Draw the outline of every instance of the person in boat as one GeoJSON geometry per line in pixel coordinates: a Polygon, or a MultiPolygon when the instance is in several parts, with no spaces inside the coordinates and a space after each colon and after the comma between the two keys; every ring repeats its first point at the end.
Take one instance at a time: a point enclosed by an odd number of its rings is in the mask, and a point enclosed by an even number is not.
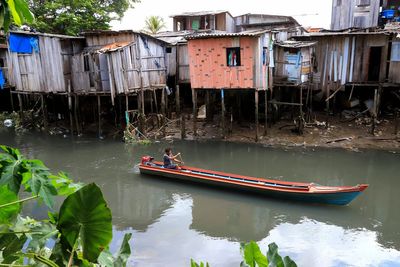
{"type": "Polygon", "coordinates": [[[177,157],[180,156],[180,153],[173,155],[172,152],[171,148],[166,148],[165,151],[165,153],[163,157],[164,168],[173,169],[179,169],[181,168],[177,165],[172,163],[174,162],[178,162],[176,163],[182,164],[182,161],[178,160],[177,157]]]}

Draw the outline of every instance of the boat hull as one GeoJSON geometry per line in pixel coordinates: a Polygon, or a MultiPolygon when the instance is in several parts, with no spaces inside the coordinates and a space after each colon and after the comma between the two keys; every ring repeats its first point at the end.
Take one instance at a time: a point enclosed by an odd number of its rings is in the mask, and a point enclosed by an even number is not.
{"type": "Polygon", "coordinates": [[[139,168],[141,173],[154,176],[161,176],[170,179],[206,184],[215,187],[220,187],[255,193],[271,197],[313,203],[319,203],[335,205],[347,205],[363,191],[369,186],[367,185],[360,185],[352,187],[325,187],[307,183],[285,182],[237,175],[186,167],[182,170],[173,170],[164,168],[160,165],[154,164],[151,166],[144,164],[140,164],[139,168]]]}

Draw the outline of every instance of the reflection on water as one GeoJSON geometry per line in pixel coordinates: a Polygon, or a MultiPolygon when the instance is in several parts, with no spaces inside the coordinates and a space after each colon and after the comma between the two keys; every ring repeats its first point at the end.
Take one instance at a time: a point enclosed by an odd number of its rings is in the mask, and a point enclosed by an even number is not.
{"type": "MultiPolygon", "coordinates": [[[[17,138],[7,135],[0,135],[1,143],[17,146],[26,155],[42,159],[53,171],[65,170],[82,182],[95,182],[100,185],[113,213],[114,237],[111,249],[117,251],[125,232],[133,232],[132,247],[134,252],[129,262],[136,266],[189,266],[190,258],[209,262],[213,266],[238,266],[240,261],[240,242],[255,240],[266,250],[269,242],[277,242],[282,255],[289,255],[302,266],[400,266],[399,197],[400,179],[398,179],[400,155],[388,152],[368,151],[357,153],[338,150],[309,150],[297,149],[289,150],[266,148],[254,145],[234,144],[219,142],[177,142],[172,145],[175,152],[182,152],[184,161],[189,165],[235,173],[298,181],[307,181],[330,185],[350,185],[369,182],[370,187],[348,206],[340,207],[302,204],[277,200],[172,181],[166,179],[139,175],[136,165],[143,154],[161,157],[165,144],[132,147],[116,141],[103,141],[79,139],[75,141],[44,136],[27,136],[17,138]]],[[[30,204],[24,210],[35,217],[47,216],[42,207],[30,204]]]]}

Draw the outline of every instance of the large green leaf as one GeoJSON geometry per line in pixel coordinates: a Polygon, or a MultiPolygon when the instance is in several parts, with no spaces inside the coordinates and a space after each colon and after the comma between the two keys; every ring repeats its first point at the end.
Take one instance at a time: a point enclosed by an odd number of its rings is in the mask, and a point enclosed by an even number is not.
{"type": "Polygon", "coordinates": [[[84,186],[83,185],[82,183],[74,183],[72,179],[69,178],[68,174],[64,172],[61,172],[57,174],[59,175],[50,175],[49,177],[51,180],[52,185],[57,189],[58,195],[69,195],[75,192],[84,186]]]}
{"type": "Polygon", "coordinates": [[[285,267],[297,267],[297,265],[289,256],[285,256],[283,260],[284,264],[285,267]]]}
{"type": "Polygon", "coordinates": [[[23,19],[20,15],[16,7],[14,0],[7,0],[7,3],[11,14],[14,20],[14,21],[17,25],[21,25],[23,20],[23,19]]]}
{"type": "Polygon", "coordinates": [[[2,234],[0,237],[0,251],[2,252],[3,262],[3,263],[7,264],[13,262],[19,258],[15,253],[19,252],[22,248],[27,239],[25,235],[21,235],[19,238],[16,234],[10,233],[6,233],[8,234],[2,234]]]}
{"type": "Polygon", "coordinates": [[[80,243],[82,246],[83,257],[91,262],[95,262],[103,249],[106,248],[111,240],[112,235],[111,212],[104,199],[101,191],[98,186],[92,183],[84,187],[67,197],[60,208],[58,228],[61,233],[66,239],[71,247],[74,247],[78,238],[80,238],[80,243]]]}
{"type": "MultiPolygon", "coordinates": [[[[11,205],[1,208],[0,209],[0,224],[6,224],[10,222],[16,215],[20,210],[20,204],[13,204],[15,205],[11,205]]],[[[7,186],[6,187],[5,185],[0,187],[0,205],[10,203],[18,200],[18,196],[13,192],[9,190],[7,186]]]]}
{"type": "Polygon", "coordinates": [[[272,267],[284,267],[284,265],[283,261],[281,257],[278,253],[278,246],[274,243],[272,243],[268,245],[269,249],[267,253],[267,258],[269,262],[269,266],[272,267]]]}
{"type": "Polygon", "coordinates": [[[39,195],[43,200],[48,207],[52,208],[54,203],[53,198],[57,194],[57,190],[51,182],[50,177],[49,179],[50,173],[49,171],[40,160],[25,160],[24,164],[28,167],[29,171],[24,173],[22,183],[25,187],[27,191],[31,191],[33,195],[39,195]]]}
{"type": "Polygon", "coordinates": [[[130,248],[129,241],[131,238],[132,234],[127,232],[124,236],[124,238],[118,253],[115,258],[113,256],[109,250],[102,251],[98,259],[98,263],[102,266],[109,267],[125,267],[128,259],[131,254],[131,250],[130,248]]]}
{"type": "Polygon", "coordinates": [[[27,2],[23,0],[14,0],[15,5],[16,9],[19,14],[19,16],[23,18],[23,22],[32,23],[34,19],[34,16],[30,10],[27,2]]]}
{"type": "Polygon", "coordinates": [[[244,245],[243,249],[244,257],[245,262],[251,267],[254,267],[258,265],[260,267],[268,267],[268,261],[265,255],[263,255],[259,247],[256,242],[252,241],[244,245]]]}
{"type": "Polygon", "coordinates": [[[22,172],[26,171],[23,165],[23,159],[19,151],[10,147],[4,146],[0,146],[0,147],[5,153],[0,153],[0,186],[7,184],[10,190],[17,194],[19,192],[22,179],[22,172]]]}

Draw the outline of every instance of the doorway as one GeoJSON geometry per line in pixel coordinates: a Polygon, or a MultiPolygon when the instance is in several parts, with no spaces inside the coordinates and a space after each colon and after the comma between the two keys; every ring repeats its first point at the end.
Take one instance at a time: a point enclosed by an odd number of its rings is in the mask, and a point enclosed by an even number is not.
{"type": "Polygon", "coordinates": [[[368,76],[368,81],[379,81],[380,72],[381,58],[382,51],[382,47],[370,47],[369,59],[368,76]]]}

